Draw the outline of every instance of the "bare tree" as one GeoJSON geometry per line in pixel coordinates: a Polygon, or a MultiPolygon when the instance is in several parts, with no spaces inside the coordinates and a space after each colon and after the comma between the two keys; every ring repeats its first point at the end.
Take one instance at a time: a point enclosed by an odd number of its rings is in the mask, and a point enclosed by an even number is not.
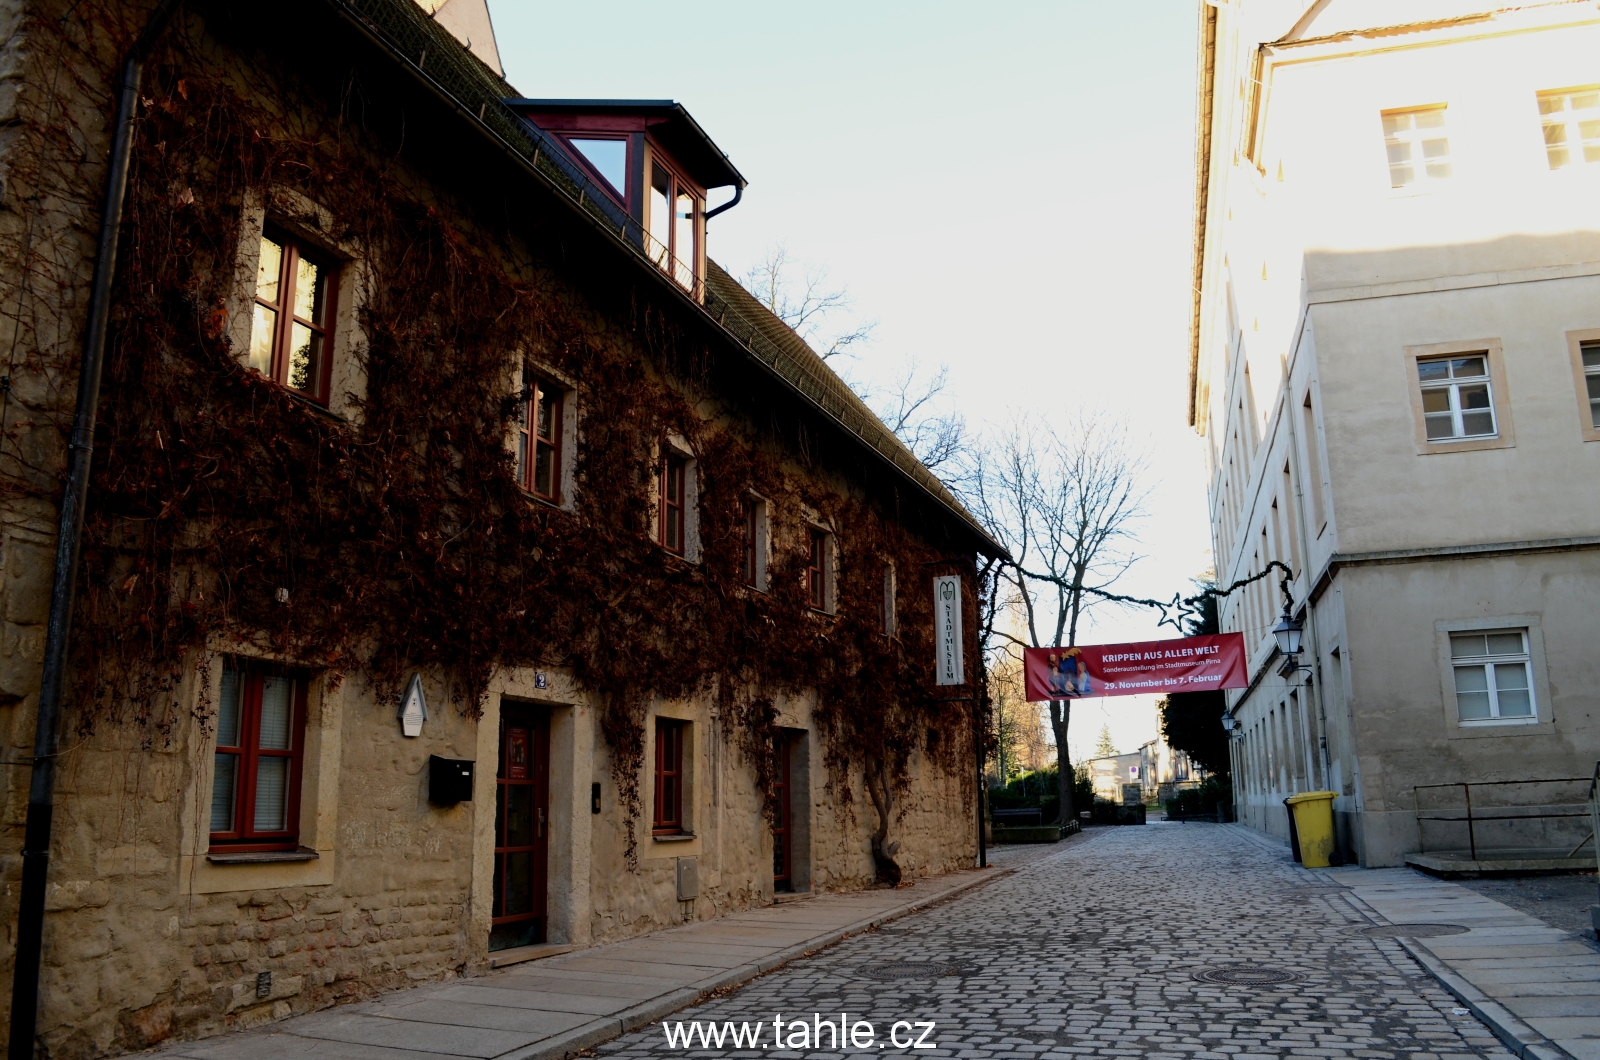
{"type": "Polygon", "coordinates": [[[924,375],[918,362],[914,358],[890,385],[880,389],[857,387],[880,418],[928,469],[937,473],[955,468],[966,454],[970,441],[965,421],[958,411],[947,407],[941,400],[948,391],[949,375],[948,365],[941,365],[931,376],[924,375]]]}
{"type": "MultiPolygon", "coordinates": [[[[1088,416],[1056,427],[1025,420],[1015,425],[992,446],[977,450],[965,485],[970,505],[995,538],[1007,547],[1012,561],[996,567],[986,631],[1009,656],[1023,647],[1074,646],[1081,618],[1095,600],[1089,592],[1108,589],[1137,558],[1130,550],[1133,527],[1144,511],[1146,459],[1130,442],[1125,427],[1088,416]],[[999,612],[1010,609],[1022,636],[1003,630],[999,612]]],[[[1058,754],[1059,825],[1074,819],[1071,763],[1068,746],[1071,699],[1050,701],[1048,715],[1058,754]]]]}
{"type": "MultiPolygon", "coordinates": [[[[761,303],[805,340],[825,361],[850,353],[871,340],[876,321],[863,322],[846,331],[825,331],[827,321],[854,308],[846,286],[831,287],[826,270],[796,261],[783,243],[769,248],[764,258],[744,274],[744,285],[761,303]]],[[[949,472],[965,454],[970,441],[964,418],[943,400],[949,389],[949,367],[942,365],[929,375],[914,358],[886,386],[868,386],[854,379],[845,380],[927,468],[940,474],[949,472]]]]}
{"type": "Polygon", "coordinates": [[[780,243],[768,249],[765,258],[747,271],[744,278],[745,287],[771,311],[806,341],[824,361],[849,352],[851,347],[868,341],[876,325],[875,321],[859,322],[853,330],[824,335],[822,328],[827,318],[854,307],[847,286],[830,287],[826,268],[804,265],[791,257],[786,245],[780,243]]]}

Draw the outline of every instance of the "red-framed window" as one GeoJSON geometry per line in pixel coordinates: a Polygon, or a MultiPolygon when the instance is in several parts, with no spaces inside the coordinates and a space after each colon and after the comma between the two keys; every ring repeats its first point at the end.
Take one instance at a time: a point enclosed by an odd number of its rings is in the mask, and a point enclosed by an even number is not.
{"type": "Polygon", "coordinates": [[[337,292],[338,269],[335,261],[297,240],[270,231],[261,238],[247,365],[281,384],[321,404],[327,401],[331,375],[331,349],[337,292]]]}
{"type": "Polygon", "coordinates": [[[561,500],[561,442],[563,430],[563,389],[529,372],[525,377],[524,392],[519,402],[516,471],[519,485],[539,497],[557,503],[561,500]]]}
{"type": "Polygon", "coordinates": [[[218,712],[210,827],[212,847],[234,850],[293,850],[298,842],[300,784],[303,760],[306,705],[306,680],[275,668],[228,665],[224,670],[218,712]]]}
{"type": "Polygon", "coordinates": [[[688,469],[688,460],[676,454],[668,453],[663,459],[659,476],[659,519],[658,540],[668,551],[681,555],[685,553],[686,533],[686,484],[688,469]]]}
{"type": "Polygon", "coordinates": [[[684,789],[683,756],[687,722],[663,718],[656,718],[655,786],[652,834],[681,834],[683,830],[683,799],[684,789]]]}
{"type": "Polygon", "coordinates": [[[810,528],[808,532],[808,550],[805,576],[809,603],[812,608],[818,610],[825,610],[827,603],[827,586],[826,582],[827,566],[828,534],[820,529],[810,528]]]}
{"type": "Polygon", "coordinates": [[[759,567],[758,562],[759,530],[759,502],[754,498],[746,497],[743,502],[742,520],[743,530],[741,575],[745,585],[758,588],[759,567]]]}
{"type": "Polygon", "coordinates": [[[602,179],[604,188],[612,193],[623,205],[627,203],[627,183],[629,145],[628,138],[624,135],[585,133],[581,135],[567,134],[563,138],[588,168],[602,179]]]}
{"type": "Polygon", "coordinates": [[[651,164],[650,185],[647,198],[648,220],[646,242],[648,255],[680,285],[698,295],[700,276],[698,237],[703,201],[703,193],[658,161],[651,164]]]}

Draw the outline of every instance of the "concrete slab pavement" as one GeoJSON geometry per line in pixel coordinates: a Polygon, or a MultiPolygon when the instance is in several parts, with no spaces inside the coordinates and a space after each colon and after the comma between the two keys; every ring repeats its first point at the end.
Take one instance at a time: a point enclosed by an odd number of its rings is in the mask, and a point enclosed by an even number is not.
{"type": "Polygon", "coordinates": [[[1578,1060],[1600,1060],[1600,947],[1467,887],[1406,868],[1371,870],[1340,868],[1321,871],[1327,881],[1350,888],[1351,902],[1382,924],[1456,924],[1470,929],[1461,934],[1399,939],[1400,944],[1497,1033],[1515,1053],[1536,1060],[1552,1060],[1564,1054],[1578,1060]]]}

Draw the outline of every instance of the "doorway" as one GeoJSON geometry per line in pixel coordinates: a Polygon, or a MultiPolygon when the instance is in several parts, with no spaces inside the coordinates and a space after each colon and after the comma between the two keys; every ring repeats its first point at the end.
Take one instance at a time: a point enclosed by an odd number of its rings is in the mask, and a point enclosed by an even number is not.
{"type": "Polygon", "coordinates": [[[776,809],[773,831],[773,876],[775,893],[794,892],[793,851],[793,827],[791,797],[792,778],[793,734],[787,730],[780,730],[774,741],[775,775],[774,782],[776,809]]]}
{"type": "Polygon", "coordinates": [[[547,929],[547,896],[550,720],[548,711],[502,702],[497,778],[492,925],[488,948],[492,951],[545,942],[547,929]]]}

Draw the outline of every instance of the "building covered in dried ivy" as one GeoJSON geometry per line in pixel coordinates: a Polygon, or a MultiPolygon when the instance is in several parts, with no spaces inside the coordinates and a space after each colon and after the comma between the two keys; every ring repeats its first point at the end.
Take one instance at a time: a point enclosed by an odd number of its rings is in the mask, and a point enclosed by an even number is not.
{"type": "Polygon", "coordinates": [[[983,697],[973,611],[981,562],[1000,550],[950,494],[796,336],[706,256],[707,195],[737,201],[745,180],[681,106],[666,102],[529,100],[504,83],[482,5],[401,0],[284,0],[273,12],[217,1],[5,0],[0,285],[4,607],[0,646],[4,972],[29,966],[23,835],[47,827],[37,1025],[43,1055],[89,1058],[240,1028],[391,989],[774,901],[775,893],[855,889],[970,866],[977,851],[976,758],[983,697]],[[69,439],[91,461],[56,744],[35,749],[69,439]],[[97,428],[70,432],[99,304],[108,306],[97,428]],[[126,116],[131,140],[117,244],[100,240],[103,189],[120,181],[112,133],[126,116]],[[118,92],[126,57],[144,54],[137,90],[118,92]],[[48,760],[50,819],[28,780],[48,760]],[[954,597],[936,622],[935,583],[954,597]]]}

